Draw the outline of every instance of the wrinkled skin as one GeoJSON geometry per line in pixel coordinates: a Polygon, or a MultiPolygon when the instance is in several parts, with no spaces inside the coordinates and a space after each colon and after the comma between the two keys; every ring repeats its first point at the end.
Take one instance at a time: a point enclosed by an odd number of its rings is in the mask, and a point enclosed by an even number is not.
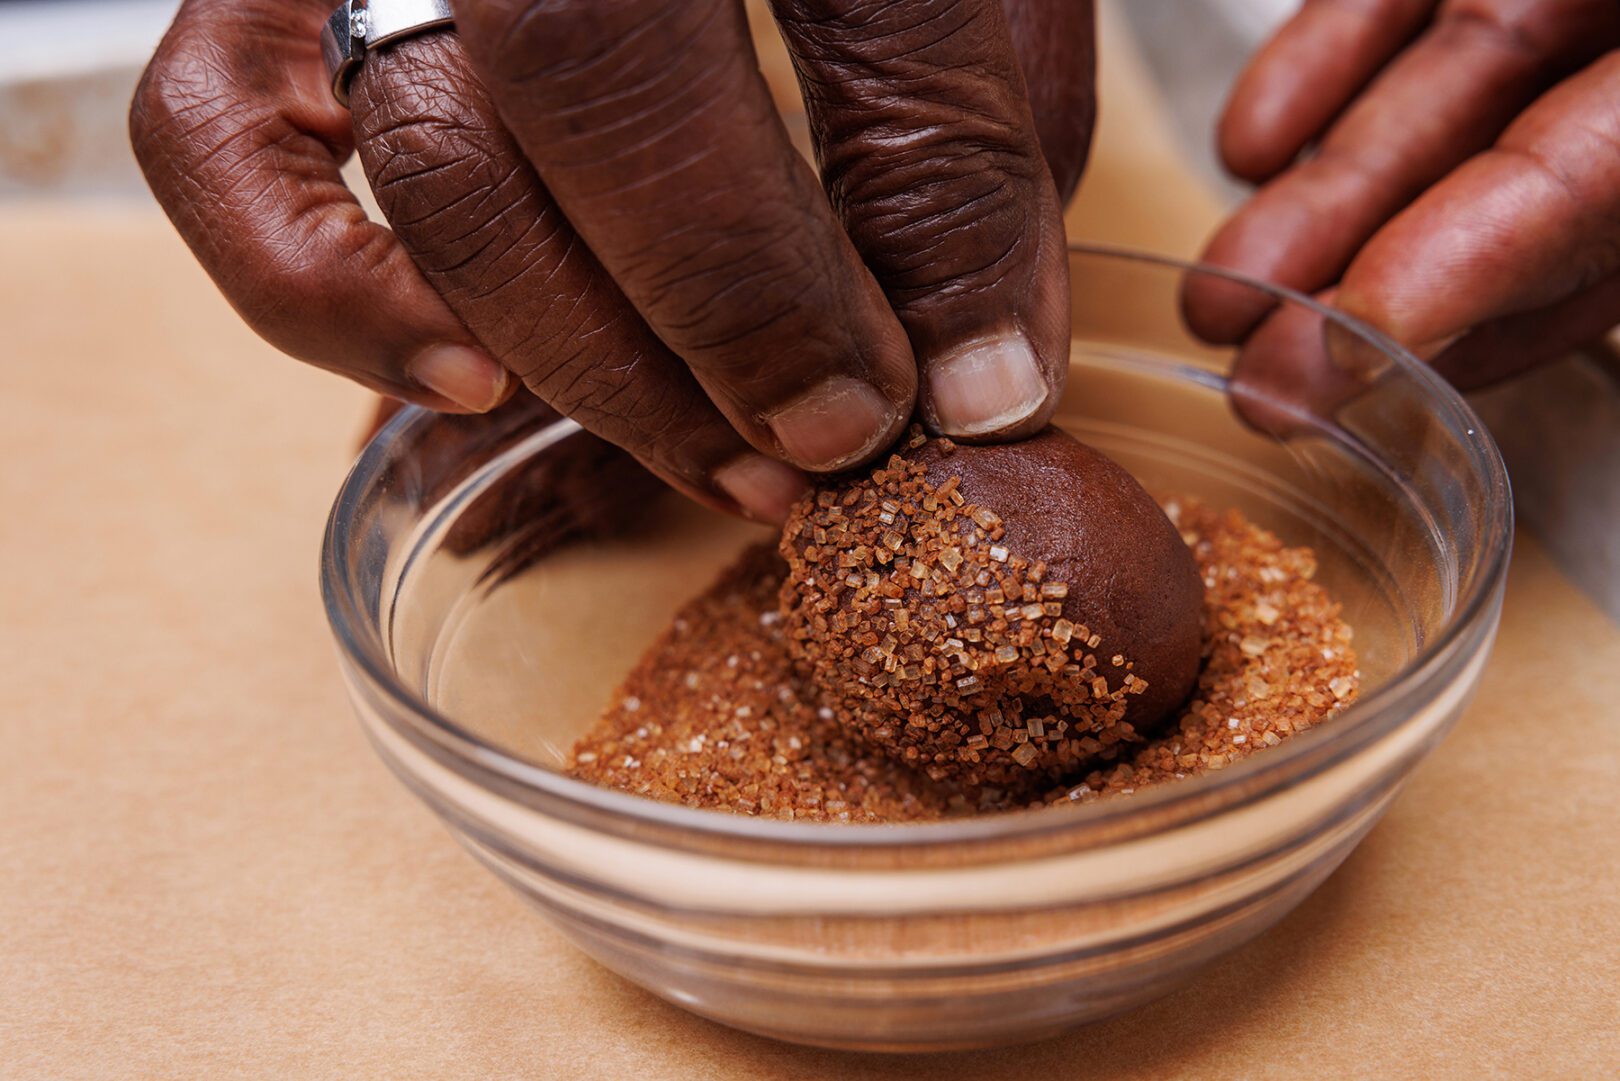
{"type": "MultiPolygon", "coordinates": [[[[1299,13],[1256,56],[1234,88],[1219,130],[1220,153],[1233,173],[1263,186],[1209,242],[1206,260],[1311,293],[1385,331],[1465,389],[1487,384],[1563,354],[1620,322],[1620,5],[1610,0],[1308,0],[1299,13]]],[[[1270,428],[1278,418],[1268,400],[1319,408],[1348,396],[1371,360],[1349,339],[1323,341],[1308,314],[1275,310],[1262,299],[1207,278],[1191,281],[1183,302],[1190,327],[1212,342],[1246,342],[1236,374],[1241,408],[1270,428]]]]}
{"type": "Polygon", "coordinates": [[[831,0],[777,0],[773,8],[804,88],[821,178],[794,153],[757,69],[738,0],[464,0],[455,32],[426,33],[369,55],[351,88],[352,116],[332,100],[315,44],[331,0],[187,0],[137,90],[130,118],[134,148],[155,193],[220,289],[259,333],[286,352],[402,399],[449,411],[484,412],[522,387],[632,453],[670,483],[711,504],[776,520],[804,487],[804,471],[843,469],[879,454],[917,410],[937,429],[988,441],[1020,437],[1045,424],[1067,370],[1067,275],[1059,210],[1083,168],[1094,113],[1090,3],[1065,0],[831,0]],[[1022,349],[1034,388],[1013,410],[935,393],[942,363],[989,343],[1022,349]],[[338,176],[339,163],[356,147],[389,225],[370,222],[338,176]]]}

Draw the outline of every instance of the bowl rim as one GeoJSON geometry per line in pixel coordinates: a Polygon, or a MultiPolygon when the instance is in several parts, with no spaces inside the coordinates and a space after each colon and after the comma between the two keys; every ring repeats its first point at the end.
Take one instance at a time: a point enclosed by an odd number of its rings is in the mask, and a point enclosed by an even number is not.
{"type": "MultiPolygon", "coordinates": [[[[1216,266],[1119,246],[1069,243],[1068,253],[1219,277],[1309,309],[1371,343],[1428,395],[1435,414],[1458,434],[1488,496],[1480,531],[1485,566],[1466,593],[1459,594],[1446,626],[1376,690],[1347,707],[1334,724],[1315,727],[1232,766],[1133,794],[1131,798],[916,823],[837,823],[796,821],[694,808],[598,786],[509,753],[462,727],[398,681],[382,651],[364,640],[368,620],[346,582],[340,553],[350,549],[353,518],[388,459],[389,449],[409,429],[431,423],[436,414],[415,405],[401,410],[370,439],[343,481],[328,518],[319,562],[322,600],[343,660],[355,666],[398,713],[385,721],[408,720],[413,730],[455,759],[519,788],[592,814],[676,832],[801,848],[910,848],[1030,838],[1101,829],[1127,818],[1150,820],[1226,796],[1223,807],[1238,807],[1328,767],[1345,753],[1397,729],[1407,717],[1398,704],[1446,662],[1500,595],[1511,553],[1513,514],[1507,470],[1493,438],[1463,397],[1437,373],[1383,333],[1300,292],[1216,266]],[[1291,770],[1314,754],[1321,759],[1308,771],[1291,770]]],[[[539,429],[501,457],[529,449],[537,437],[549,443],[584,429],[564,418],[539,429]]]]}

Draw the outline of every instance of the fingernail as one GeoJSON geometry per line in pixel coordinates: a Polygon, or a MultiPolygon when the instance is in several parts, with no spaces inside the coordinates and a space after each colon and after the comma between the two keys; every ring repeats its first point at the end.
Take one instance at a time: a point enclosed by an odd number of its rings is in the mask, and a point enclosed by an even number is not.
{"type": "Polygon", "coordinates": [[[1050,392],[1031,347],[1021,335],[1011,334],[998,338],[974,343],[954,353],[933,360],[927,371],[935,420],[945,435],[969,436],[990,433],[1020,422],[1038,411],[1050,392]]]}
{"type": "Polygon", "coordinates": [[[750,452],[718,469],[714,475],[714,483],[739,505],[750,517],[763,522],[781,525],[794,504],[809,491],[809,484],[802,474],[788,466],[757,453],[750,452]]]}
{"type": "Polygon", "coordinates": [[[472,412],[483,413],[500,403],[506,393],[509,374],[501,365],[479,350],[459,344],[438,344],[424,350],[408,365],[407,374],[424,387],[472,412]]]}
{"type": "Polygon", "coordinates": [[[871,385],[853,377],[839,376],[831,377],[766,420],[789,458],[808,470],[834,471],[853,464],[872,454],[893,437],[900,417],[896,406],[871,385]]]}

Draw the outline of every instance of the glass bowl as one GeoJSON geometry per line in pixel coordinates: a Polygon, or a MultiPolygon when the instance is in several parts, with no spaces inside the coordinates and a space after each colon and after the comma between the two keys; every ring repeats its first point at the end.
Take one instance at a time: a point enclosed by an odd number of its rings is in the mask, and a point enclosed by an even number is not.
{"type": "Polygon", "coordinates": [[[1277,921],[1329,875],[1382,814],[1404,779],[1445,733],[1474,689],[1496,629],[1512,528],[1506,476],[1492,441],[1464,402],[1429,370],[1375,335],[1280,289],[1154,257],[1078,247],[1071,255],[1075,292],[1073,372],[1057,423],[1118,459],[1152,490],[1236,507],[1292,544],[1309,544],[1356,634],[1363,684],[1359,701],[1328,722],[1220,771],[1085,805],[925,824],[844,826],[752,818],[661,803],[569,779],[557,767],[671,614],[762,530],[668,496],[620,454],[532,403],[469,419],[403,411],[364,450],[335,503],[322,558],[323,594],[357,712],[379,755],[469,851],[599,962],[665,999],[732,1026],[787,1040],[850,1049],[941,1050],[1033,1039],[1152,1000],[1277,921]],[[1222,290],[1267,292],[1282,307],[1238,371],[1266,370],[1265,349],[1288,360],[1287,370],[1328,372],[1309,389],[1230,379],[1236,354],[1201,344],[1183,329],[1178,298],[1189,275],[1219,276],[1222,290]]]}

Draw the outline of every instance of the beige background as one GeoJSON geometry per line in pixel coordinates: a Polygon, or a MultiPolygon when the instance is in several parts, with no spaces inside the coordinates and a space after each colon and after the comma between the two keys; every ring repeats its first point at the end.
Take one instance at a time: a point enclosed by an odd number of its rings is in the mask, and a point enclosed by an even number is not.
{"type": "MultiPolygon", "coordinates": [[[[320,530],[366,408],[362,393],[278,358],[240,327],[155,212],[36,206],[0,216],[0,702],[0,1077],[40,1077],[914,1077],[1613,1076],[1620,1067],[1620,634],[1521,538],[1500,643],[1477,703],[1343,870],[1277,929],[1158,1005],[1042,1045],[941,1059],[864,1058],[781,1046],[691,1018],[592,966],[471,861],[370,755],[345,702],[314,583],[320,530]]],[[[1183,183],[1122,53],[1114,49],[1105,146],[1072,224],[1076,235],[1192,251],[1215,203],[1183,183]]]]}

